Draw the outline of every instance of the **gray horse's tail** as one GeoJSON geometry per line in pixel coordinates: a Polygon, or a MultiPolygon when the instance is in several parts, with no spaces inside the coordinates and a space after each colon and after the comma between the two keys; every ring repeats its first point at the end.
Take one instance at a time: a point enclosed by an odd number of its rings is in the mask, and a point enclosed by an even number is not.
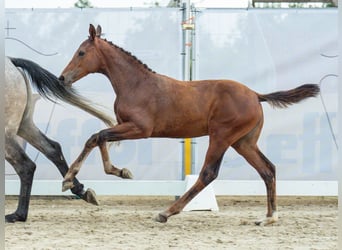
{"type": "Polygon", "coordinates": [[[53,102],[56,102],[56,98],[72,105],[78,107],[87,112],[93,115],[103,121],[107,126],[111,127],[115,125],[115,120],[102,112],[95,108],[93,103],[80,95],[72,88],[68,88],[61,83],[56,76],[36,63],[29,60],[18,58],[9,58],[15,66],[23,69],[31,79],[32,85],[37,91],[41,96],[53,102]]]}

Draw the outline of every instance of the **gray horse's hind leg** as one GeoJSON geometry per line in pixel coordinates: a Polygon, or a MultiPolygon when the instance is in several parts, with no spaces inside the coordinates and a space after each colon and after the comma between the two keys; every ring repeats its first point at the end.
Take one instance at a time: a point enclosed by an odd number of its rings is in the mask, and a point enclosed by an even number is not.
{"type": "MultiPolygon", "coordinates": [[[[59,171],[62,174],[63,178],[68,170],[68,166],[63,155],[60,144],[50,139],[46,136],[33,124],[31,119],[26,119],[24,118],[21,124],[19,129],[18,134],[34,147],[41,152],[50,160],[55,164],[59,171]]],[[[86,201],[95,205],[99,205],[94,191],[90,189],[84,192],[84,185],[80,183],[76,178],[74,181],[74,188],[70,190],[75,194],[80,197],[86,201]]]]}
{"type": "Polygon", "coordinates": [[[33,178],[36,166],[34,162],[28,157],[22,148],[18,143],[15,138],[6,135],[5,156],[6,160],[13,166],[20,179],[20,189],[19,200],[17,209],[14,213],[6,215],[5,218],[6,222],[26,221],[27,216],[29,207],[30,196],[33,178]]]}

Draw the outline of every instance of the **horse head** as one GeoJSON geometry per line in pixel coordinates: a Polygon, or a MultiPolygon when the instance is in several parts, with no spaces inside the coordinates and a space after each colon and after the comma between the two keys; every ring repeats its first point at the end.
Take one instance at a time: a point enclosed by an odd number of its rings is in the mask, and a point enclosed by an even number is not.
{"type": "Polygon", "coordinates": [[[59,78],[65,85],[70,85],[76,81],[87,75],[91,73],[101,72],[101,68],[102,64],[101,55],[100,51],[98,49],[99,43],[104,40],[100,39],[101,33],[101,27],[99,24],[96,29],[92,24],[90,24],[89,31],[89,37],[85,41],[84,40],[76,51],[71,60],[61,74],[59,78]]]}

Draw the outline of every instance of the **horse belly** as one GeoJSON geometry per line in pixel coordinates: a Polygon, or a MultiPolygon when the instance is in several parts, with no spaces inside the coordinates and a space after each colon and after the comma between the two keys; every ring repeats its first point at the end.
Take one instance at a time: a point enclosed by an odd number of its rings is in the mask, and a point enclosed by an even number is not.
{"type": "Polygon", "coordinates": [[[152,133],[152,137],[157,137],[180,138],[189,138],[203,136],[208,134],[208,129],[207,124],[208,123],[201,119],[194,120],[196,119],[190,120],[183,117],[178,119],[176,118],[162,122],[163,123],[158,125],[160,126],[155,126],[155,128],[152,133]]]}

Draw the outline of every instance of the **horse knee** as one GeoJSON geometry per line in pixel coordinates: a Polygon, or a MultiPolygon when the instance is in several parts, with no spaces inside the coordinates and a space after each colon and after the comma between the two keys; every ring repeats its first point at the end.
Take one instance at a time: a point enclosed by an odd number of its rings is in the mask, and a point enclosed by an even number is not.
{"type": "Polygon", "coordinates": [[[108,141],[107,136],[108,138],[107,133],[106,131],[100,131],[98,134],[97,140],[98,144],[98,145],[102,145],[102,144],[107,142],[108,141]]]}
{"type": "Polygon", "coordinates": [[[95,148],[93,147],[97,146],[99,137],[99,134],[97,133],[95,134],[94,134],[89,138],[85,144],[85,148],[90,149],[95,148]]]}
{"type": "Polygon", "coordinates": [[[118,135],[115,133],[108,132],[107,130],[103,130],[98,133],[97,143],[98,145],[102,145],[107,142],[112,141],[118,141],[119,139],[118,135]]]}

